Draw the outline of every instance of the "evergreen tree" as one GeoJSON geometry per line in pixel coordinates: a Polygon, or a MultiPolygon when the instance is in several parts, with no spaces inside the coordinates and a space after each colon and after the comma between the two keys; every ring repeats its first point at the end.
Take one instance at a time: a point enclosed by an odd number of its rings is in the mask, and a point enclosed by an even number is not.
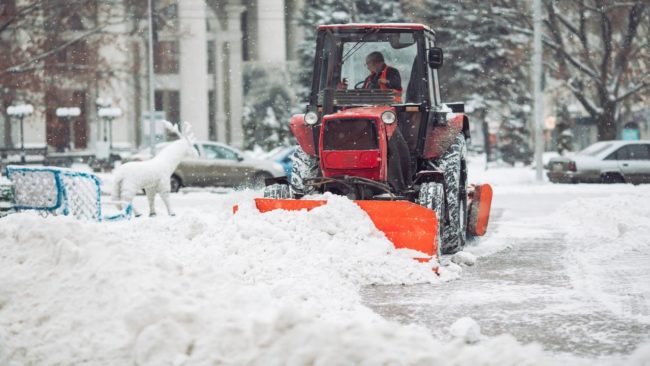
{"type": "Polygon", "coordinates": [[[245,149],[255,149],[256,146],[267,151],[279,146],[287,146],[291,144],[291,134],[289,128],[289,122],[291,111],[291,105],[294,98],[288,87],[288,74],[284,70],[270,67],[256,66],[246,71],[244,85],[246,92],[243,120],[245,149]]]}
{"type": "MultiPolygon", "coordinates": [[[[436,33],[436,41],[438,46],[443,48],[445,55],[444,65],[439,72],[443,97],[444,101],[464,101],[472,112],[473,120],[483,121],[490,111],[495,111],[508,120],[507,124],[521,126],[525,129],[531,97],[529,90],[529,50],[530,38],[512,30],[506,15],[526,7],[527,2],[523,0],[460,0],[451,2],[443,0],[425,0],[418,5],[411,7],[407,14],[415,20],[431,26],[436,33]]],[[[521,130],[517,129],[504,129],[504,133],[521,130]]],[[[520,140],[520,136],[513,136],[512,140],[520,140]]]]}

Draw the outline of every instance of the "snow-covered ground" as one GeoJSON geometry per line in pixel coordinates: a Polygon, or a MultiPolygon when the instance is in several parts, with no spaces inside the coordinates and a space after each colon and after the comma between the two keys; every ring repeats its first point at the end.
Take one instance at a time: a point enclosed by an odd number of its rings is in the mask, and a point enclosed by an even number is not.
{"type": "MultiPolygon", "coordinates": [[[[647,364],[650,359],[650,219],[650,187],[618,185],[566,185],[536,184],[531,168],[493,168],[486,170],[477,158],[470,166],[471,181],[495,184],[493,223],[487,236],[470,244],[464,254],[445,259],[441,277],[392,246],[354,204],[334,196],[327,205],[309,212],[272,212],[260,215],[251,207],[257,191],[189,191],[171,196],[178,215],[100,224],[26,213],[0,218],[0,365],[59,365],[78,364],[101,365],[346,365],[367,364],[439,365],[647,364]],[[236,215],[231,214],[234,203],[241,207],[236,215]]],[[[142,211],[147,212],[144,196],[134,202],[142,211]]]]}

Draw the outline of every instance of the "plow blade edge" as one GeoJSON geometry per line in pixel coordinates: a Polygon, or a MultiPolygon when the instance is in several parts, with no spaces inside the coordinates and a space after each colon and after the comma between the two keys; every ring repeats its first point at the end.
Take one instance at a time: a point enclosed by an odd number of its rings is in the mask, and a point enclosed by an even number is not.
{"type": "MultiPolygon", "coordinates": [[[[382,201],[360,200],[354,202],[366,212],[378,230],[382,231],[397,249],[412,249],[423,253],[428,257],[415,258],[423,261],[429,259],[437,254],[438,239],[437,241],[438,222],[434,212],[424,207],[407,201],[382,201]]],[[[304,200],[259,198],[255,200],[257,209],[262,212],[280,209],[285,210],[309,210],[327,204],[325,200],[304,200]]]]}
{"type": "Polygon", "coordinates": [[[470,193],[470,200],[468,212],[468,234],[475,236],[482,236],[486,233],[490,214],[492,197],[493,193],[491,186],[489,184],[475,185],[470,193]]]}

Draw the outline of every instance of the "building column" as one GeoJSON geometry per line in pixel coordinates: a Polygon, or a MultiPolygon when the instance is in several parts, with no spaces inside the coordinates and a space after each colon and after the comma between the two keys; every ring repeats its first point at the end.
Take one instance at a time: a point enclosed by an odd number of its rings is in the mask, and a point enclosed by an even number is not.
{"type": "MultiPolygon", "coordinates": [[[[94,146],[103,136],[102,126],[106,122],[99,117],[96,102],[97,97],[109,99],[112,107],[117,107],[121,109],[122,115],[111,122],[113,143],[115,145],[131,144],[135,147],[138,143],[135,139],[135,129],[139,127],[139,123],[134,112],[135,98],[130,82],[127,76],[111,78],[106,86],[100,87],[93,92],[89,90],[86,94],[86,118],[89,129],[87,137],[89,147],[94,146]]],[[[128,25],[120,20],[127,16],[125,7],[123,4],[116,8],[114,18],[110,20],[115,23],[106,30],[115,36],[112,41],[102,45],[100,51],[103,58],[108,61],[114,70],[129,70],[132,66],[132,54],[129,39],[125,36],[128,32],[128,25]]]]}
{"type": "Polygon", "coordinates": [[[178,2],[179,10],[180,58],[179,56],[180,70],[180,105],[181,119],[192,124],[192,129],[196,138],[200,140],[207,140],[209,136],[208,93],[207,50],[206,15],[205,3],[201,0],[184,0],[178,2]]]}
{"type": "Polygon", "coordinates": [[[215,84],[214,88],[216,101],[215,100],[216,115],[215,119],[216,127],[216,137],[218,142],[226,143],[227,117],[225,109],[225,95],[227,92],[224,79],[226,75],[226,64],[223,50],[224,48],[224,39],[220,36],[222,32],[219,32],[215,41],[215,58],[216,62],[215,79],[215,84]]]}
{"type": "Polygon", "coordinates": [[[241,22],[241,15],[246,7],[235,4],[229,4],[226,8],[227,15],[228,55],[228,67],[229,101],[229,130],[226,135],[226,139],[229,144],[239,148],[243,147],[244,139],[242,124],[243,104],[244,104],[243,95],[242,41],[241,22]]]}
{"type": "Polygon", "coordinates": [[[256,38],[257,60],[266,63],[284,63],[286,60],[286,35],[285,12],[285,0],[258,0],[257,3],[257,31],[258,33],[256,38]]]}

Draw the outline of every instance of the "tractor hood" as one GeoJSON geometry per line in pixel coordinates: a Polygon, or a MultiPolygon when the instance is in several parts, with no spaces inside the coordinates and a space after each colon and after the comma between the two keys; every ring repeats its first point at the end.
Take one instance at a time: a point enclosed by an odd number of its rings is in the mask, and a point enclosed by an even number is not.
{"type": "Polygon", "coordinates": [[[382,113],[387,111],[391,111],[395,112],[395,108],[388,106],[369,106],[365,107],[357,107],[341,110],[323,117],[324,120],[335,119],[365,118],[380,118],[382,113]]]}
{"type": "Polygon", "coordinates": [[[397,123],[394,108],[387,106],[369,106],[345,109],[322,117],[319,144],[320,166],[324,177],[352,176],[370,179],[378,181],[387,181],[387,146],[390,136],[395,130],[397,123]],[[385,123],[382,119],[384,113],[393,113],[390,123],[385,123]]]}

